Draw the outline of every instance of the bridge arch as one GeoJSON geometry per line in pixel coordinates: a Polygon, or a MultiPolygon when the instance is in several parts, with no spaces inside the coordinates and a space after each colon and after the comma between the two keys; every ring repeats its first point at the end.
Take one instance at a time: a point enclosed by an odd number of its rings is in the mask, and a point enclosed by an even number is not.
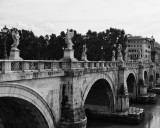
{"type": "Polygon", "coordinates": [[[160,74],[158,73],[156,73],[156,83],[160,77],[160,74]]]}
{"type": "Polygon", "coordinates": [[[144,78],[145,86],[146,84],[148,89],[149,85],[149,79],[147,71],[145,69],[144,74],[144,78]]]}
{"type": "Polygon", "coordinates": [[[130,73],[127,77],[126,81],[128,90],[128,92],[130,100],[134,99],[135,97],[136,99],[137,89],[136,82],[136,78],[134,74],[132,73],[130,73]]]}
{"type": "Polygon", "coordinates": [[[137,75],[138,73],[134,70],[128,70],[126,73],[125,77],[126,81],[128,77],[131,73],[133,75],[136,81],[137,81],[137,75]]]}
{"type": "Polygon", "coordinates": [[[115,95],[114,90],[113,83],[111,78],[105,75],[99,75],[95,77],[90,81],[88,86],[84,94],[83,99],[83,105],[86,106],[86,104],[91,103],[91,104],[96,106],[96,104],[98,108],[98,105],[103,106],[105,109],[102,110],[108,110],[108,112],[115,111],[115,95]],[[104,102],[101,102],[102,101],[104,102]]]}
{"type": "Polygon", "coordinates": [[[1,83],[0,86],[0,107],[3,108],[3,112],[1,113],[0,114],[0,125],[12,125],[10,127],[12,126],[12,128],[29,128],[27,127],[34,128],[55,128],[55,119],[52,112],[49,107],[47,103],[45,101],[38,93],[31,89],[22,85],[16,84],[5,83],[1,83]],[[3,121],[4,118],[8,120],[7,124],[3,121]],[[17,111],[18,114],[19,112],[19,116],[16,117],[15,111],[17,111]],[[9,117],[8,118],[7,111],[10,111],[9,117]],[[9,120],[12,119],[11,121],[9,120]]]}

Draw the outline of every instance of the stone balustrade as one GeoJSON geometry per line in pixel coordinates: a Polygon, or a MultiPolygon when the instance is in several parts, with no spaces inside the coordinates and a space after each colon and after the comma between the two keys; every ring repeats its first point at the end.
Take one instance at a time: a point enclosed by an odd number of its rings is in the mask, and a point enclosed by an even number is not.
{"type": "Polygon", "coordinates": [[[49,70],[53,70],[62,69],[62,64],[61,62],[44,60],[18,60],[19,61],[15,60],[0,60],[0,72],[3,73],[11,72],[26,71],[36,71],[49,70]]]}
{"type": "Polygon", "coordinates": [[[150,67],[151,63],[152,64],[154,63],[150,61],[146,61],[143,63],[144,67],[150,67]]]}
{"type": "Polygon", "coordinates": [[[137,68],[139,65],[140,64],[136,61],[128,61],[130,62],[126,62],[126,67],[131,68],[137,68]]]}
{"type": "MultiPolygon", "coordinates": [[[[100,69],[113,70],[113,68],[117,67],[121,65],[122,65],[128,68],[137,68],[139,64],[138,62],[132,62],[134,61],[126,62],[108,61],[81,61],[69,62],[65,62],[49,60],[14,60],[0,60],[0,73],[14,72],[25,71],[38,71],[51,70],[66,69],[64,70],[75,69],[100,69]]],[[[145,65],[147,67],[151,65],[151,62],[144,62],[143,65],[145,65]]]]}

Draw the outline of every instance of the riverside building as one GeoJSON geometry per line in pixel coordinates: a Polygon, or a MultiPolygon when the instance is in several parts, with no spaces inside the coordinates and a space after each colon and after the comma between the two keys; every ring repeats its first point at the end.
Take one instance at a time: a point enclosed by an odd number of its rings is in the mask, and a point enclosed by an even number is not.
{"type": "Polygon", "coordinates": [[[145,37],[137,36],[128,35],[127,38],[128,38],[127,49],[128,59],[132,60],[135,61],[133,60],[138,60],[138,59],[140,55],[140,58],[144,61],[150,61],[151,59],[151,54],[152,48],[154,44],[154,39],[153,37],[149,38],[145,37]]]}

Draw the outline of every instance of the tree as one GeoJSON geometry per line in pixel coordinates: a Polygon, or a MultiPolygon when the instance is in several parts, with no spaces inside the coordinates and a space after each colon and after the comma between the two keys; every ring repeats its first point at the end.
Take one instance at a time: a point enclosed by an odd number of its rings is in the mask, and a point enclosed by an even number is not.
{"type": "MultiPolygon", "coordinates": [[[[71,31],[74,31],[74,36],[72,40],[73,44],[74,44],[73,48],[75,52],[74,53],[75,57],[79,60],[81,60],[83,45],[86,44],[87,50],[87,59],[91,61],[98,61],[102,60],[102,56],[104,61],[110,61],[112,57],[112,51],[115,50],[116,52],[116,57],[117,55],[117,50],[118,44],[122,44],[122,54],[124,55],[125,53],[127,37],[125,34],[124,30],[114,28],[110,28],[98,33],[95,31],[88,30],[88,32],[84,35],[83,35],[79,33],[78,34],[76,30],[71,29],[71,31]]],[[[58,60],[62,58],[63,56],[63,51],[67,46],[65,42],[65,32],[63,31],[57,36],[54,34],[36,37],[32,31],[25,30],[21,29],[23,30],[19,30],[20,38],[19,46],[18,47],[20,51],[20,56],[25,60],[46,60],[44,59],[51,60],[58,60]]],[[[11,45],[13,41],[11,34],[8,34],[6,39],[7,43],[7,54],[9,55],[11,47],[11,45]]],[[[0,58],[4,57],[3,56],[4,50],[4,41],[1,37],[0,40],[0,58]]]]}
{"type": "Polygon", "coordinates": [[[106,49],[108,53],[107,57],[106,55],[107,60],[111,60],[112,56],[112,51],[115,50],[116,54],[116,58],[117,56],[117,49],[119,44],[123,45],[122,46],[122,55],[124,56],[125,51],[126,47],[127,37],[125,34],[124,30],[123,30],[112,28],[106,30],[107,49],[106,49]]]}
{"type": "Polygon", "coordinates": [[[22,30],[20,32],[19,30],[20,36],[20,42],[18,47],[21,52],[20,51],[20,55],[23,59],[28,60],[34,59],[38,59],[37,53],[35,53],[39,51],[38,50],[36,43],[37,44],[38,39],[34,34],[32,31],[22,30]]]}
{"type": "Polygon", "coordinates": [[[75,53],[75,58],[79,60],[81,60],[81,58],[84,42],[85,44],[84,37],[85,36],[80,35],[82,34],[76,33],[78,32],[74,30],[74,36],[72,40],[74,45],[73,48],[75,50],[74,55],[75,53]]]}

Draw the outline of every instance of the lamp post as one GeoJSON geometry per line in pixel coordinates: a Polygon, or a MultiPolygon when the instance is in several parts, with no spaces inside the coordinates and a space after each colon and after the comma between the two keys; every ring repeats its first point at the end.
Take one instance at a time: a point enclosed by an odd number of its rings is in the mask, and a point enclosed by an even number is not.
{"type": "Polygon", "coordinates": [[[9,31],[7,27],[6,26],[2,29],[1,30],[0,34],[3,36],[4,40],[4,51],[3,58],[6,59],[7,59],[7,55],[6,44],[6,40],[8,32],[9,31]]]}
{"type": "Polygon", "coordinates": [[[102,59],[101,57],[102,62],[104,58],[103,56],[104,52],[103,54],[103,46],[101,46],[102,54],[102,59]]]}

